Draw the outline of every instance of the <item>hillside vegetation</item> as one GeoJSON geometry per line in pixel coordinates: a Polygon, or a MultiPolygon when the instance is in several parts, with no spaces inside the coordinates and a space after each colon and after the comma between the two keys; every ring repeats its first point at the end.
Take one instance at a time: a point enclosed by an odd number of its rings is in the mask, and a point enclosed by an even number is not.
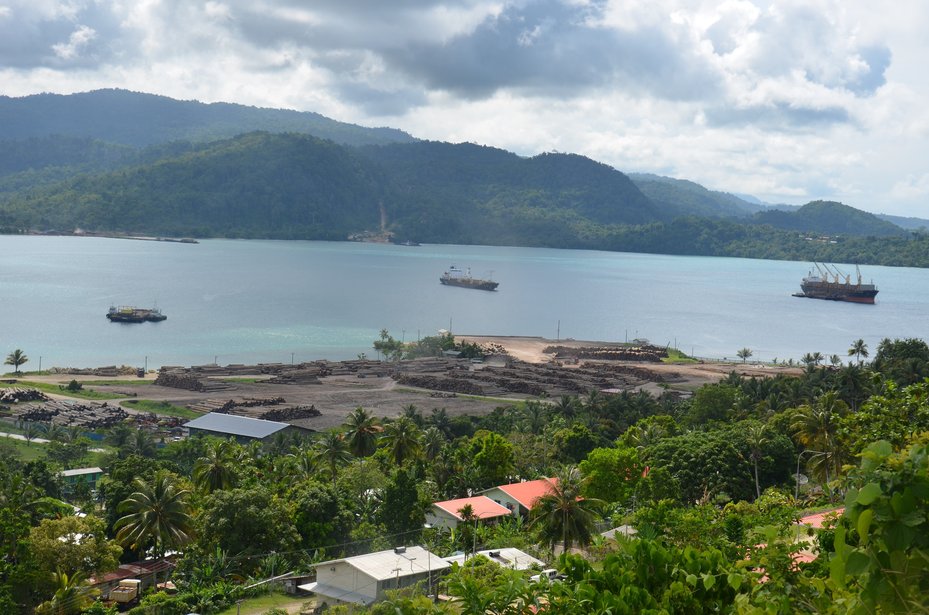
{"type": "Polygon", "coordinates": [[[639,173],[631,177],[606,165],[574,154],[544,154],[527,158],[494,147],[419,141],[399,131],[352,126],[309,113],[180,101],[115,89],[68,96],[46,95],[0,99],[0,232],[39,230],[113,232],[184,236],[339,240],[364,232],[423,242],[556,247],[922,266],[929,266],[923,231],[911,234],[888,221],[840,203],[816,201],[793,211],[778,210],[688,181],[639,173]]]}

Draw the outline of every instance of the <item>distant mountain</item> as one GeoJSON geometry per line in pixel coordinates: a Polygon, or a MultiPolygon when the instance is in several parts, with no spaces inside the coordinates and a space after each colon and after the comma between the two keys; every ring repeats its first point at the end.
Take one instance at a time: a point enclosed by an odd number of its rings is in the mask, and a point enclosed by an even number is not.
{"type": "Polygon", "coordinates": [[[389,179],[393,194],[397,194],[396,217],[404,235],[420,240],[511,245],[569,246],[584,247],[589,245],[583,237],[586,229],[594,225],[651,223],[662,218],[660,211],[624,174],[608,166],[581,156],[564,154],[544,154],[527,159],[503,150],[471,144],[450,144],[436,141],[362,148],[362,152],[374,162],[389,179]]]}
{"type": "Polygon", "coordinates": [[[672,218],[682,216],[703,216],[729,218],[738,218],[747,217],[763,208],[759,205],[725,192],[712,191],[695,182],[650,174],[634,173],[628,176],[642,192],[661,208],[664,214],[672,218]]]}
{"type": "Polygon", "coordinates": [[[925,230],[929,229],[929,220],[915,217],[907,217],[884,214],[876,214],[878,218],[894,224],[904,229],[916,231],[917,230],[925,230]]]}
{"type": "Polygon", "coordinates": [[[70,95],[43,94],[14,98],[0,96],[0,141],[50,137],[55,135],[93,139],[110,143],[140,147],[180,140],[201,142],[227,138],[254,131],[303,133],[349,145],[380,144],[398,142],[411,142],[416,140],[406,133],[393,128],[368,128],[332,120],[316,113],[287,110],[259,108],[227,103],[206,104],[194,101],[180,101],[162,96],[115,89],[106,89],[70,95]]]}
{"type": "Polygon", "coordinates": [[[584,236],[591,229],[609,225],[646,223],[660,218],[652,203],[619,171],[580,156],[549,154],[526,159],[495,148],[424,142],[357,149],[303,135],[254,133],[194,147],[181,147],[175,155],[161,147],[149,162],[95,175],[82,175],[57,185],[12,196],[0,208],[0,226],[133,232],[166,235],[340,239],[357,232],[386,230],[421,241],[586,247],[592,245],[584,236]]]}
{"type": "Polygon", "coordinates": [[[752,223],[769,225],[781,229],[830,235],[850,235],[884,237],[899,236],[906,233],[903,229],[874,215],[837,202],[825,201],[813,201],[792,212],[779,210],[768,210],[756,213],[752,218],[752,223]]]}

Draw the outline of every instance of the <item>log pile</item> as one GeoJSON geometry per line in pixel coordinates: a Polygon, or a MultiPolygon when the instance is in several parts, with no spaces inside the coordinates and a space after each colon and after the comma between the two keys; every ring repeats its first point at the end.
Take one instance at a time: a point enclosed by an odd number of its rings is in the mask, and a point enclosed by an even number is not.
{"type": "Polygon", "coordinates": [[[100,404],[57,401],[50,401],[45,403],[27,405],[14,411],[14,417],[20,420],[35,422],[50,422],[57,425],[70,426],[80,426],[90,430],[103,429],[111,427],[123,421],[128,417],[128,413],[122,408],[118,406],[111,406],[106,403],[100,404]]]}
{"type": "Polygon", "coordinates": [[[257,417],[261,419],[282,422],[288,422],[293,420],[318,417],[322,413],[316,409],[314,405],[309,406],[299,406],[284,408],[277,408],[264,412],[257,417]]]}
{"type": "Polygon", "coordinates": [[[604,361],[626,361],[649,362],[659,362],[668,356],[665,348],[653,346],[631,346],[582,347],[578,348],[562,346],[548,346],[542,351],[546,354],[552,354],[557,359],[580,359],[604,361]]]}
{"type": "Polygon", "coordinates": [[[124,366],[109,366],[94,368],[55,367],[49,369],[48,372],[53,374],[72,375],[86,375],[109,377],[125,376],[130,375],[134,376],[139,368],[122,365],[124,366]]]}
{"type": "Polygon", "coordinates": [[[203,383],[200,379],[190,375],[176,371],[160,371],[154,383],[156,385],[192,391],[203,391],[203,383]]]}
{"type": "Polygon", "coordinates": [[[398,383],[402,385],[428,389],[436,391],[443,391],[462,394],[475,395],[484,395],[486,394],[483,388],[477,384],[469,380],[462,378],[453,378],[430,375],[404,374],[400,374],[394,377],[398,383]]]}
{"type": "Polygon", "coordinates": [[[49,398],[43,393],[37,389],[13,387],[11,388],[0,389],[0,403],[13,403],[39,401],[47,401],[49,398]]]}

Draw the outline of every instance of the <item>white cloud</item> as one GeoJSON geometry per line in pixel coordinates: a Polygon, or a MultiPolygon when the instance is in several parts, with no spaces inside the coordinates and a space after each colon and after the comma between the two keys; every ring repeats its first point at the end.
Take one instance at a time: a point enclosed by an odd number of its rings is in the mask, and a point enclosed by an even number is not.
{"type": "Polygon", "coordinates": [[[96,30],[87,26],[81,24],[69,37],[67,43],[56,44],[52,46],[55,53],[59,58],[66,60],[70,60],[78,56],[81,52],[96,36],[96,30]]]}

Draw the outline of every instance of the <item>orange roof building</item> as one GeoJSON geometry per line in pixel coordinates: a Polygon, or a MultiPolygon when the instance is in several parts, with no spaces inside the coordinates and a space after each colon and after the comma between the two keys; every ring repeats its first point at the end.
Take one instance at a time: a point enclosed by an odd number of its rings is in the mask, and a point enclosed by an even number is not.
{"type": "Polygon", "coordinates": [[[522,515],[528,514],[538,498],[551,493],[553,487],[557,485],[557,477],[553,477],[498,486],[481,492],[481,494],[512,511],[517,512],[522,515]]]}
{"type": "Polygon", "coordinates": [[[433,503],[426,515],[426,522],[433,527],[455,528],[463,519],[460,510],[466,506],[470,505],[474,516],[482,523],[490,521],[495,522],[502,518],[507,517],[513,514],[511,510],[483,495],[462,498],[433,503]]]}

